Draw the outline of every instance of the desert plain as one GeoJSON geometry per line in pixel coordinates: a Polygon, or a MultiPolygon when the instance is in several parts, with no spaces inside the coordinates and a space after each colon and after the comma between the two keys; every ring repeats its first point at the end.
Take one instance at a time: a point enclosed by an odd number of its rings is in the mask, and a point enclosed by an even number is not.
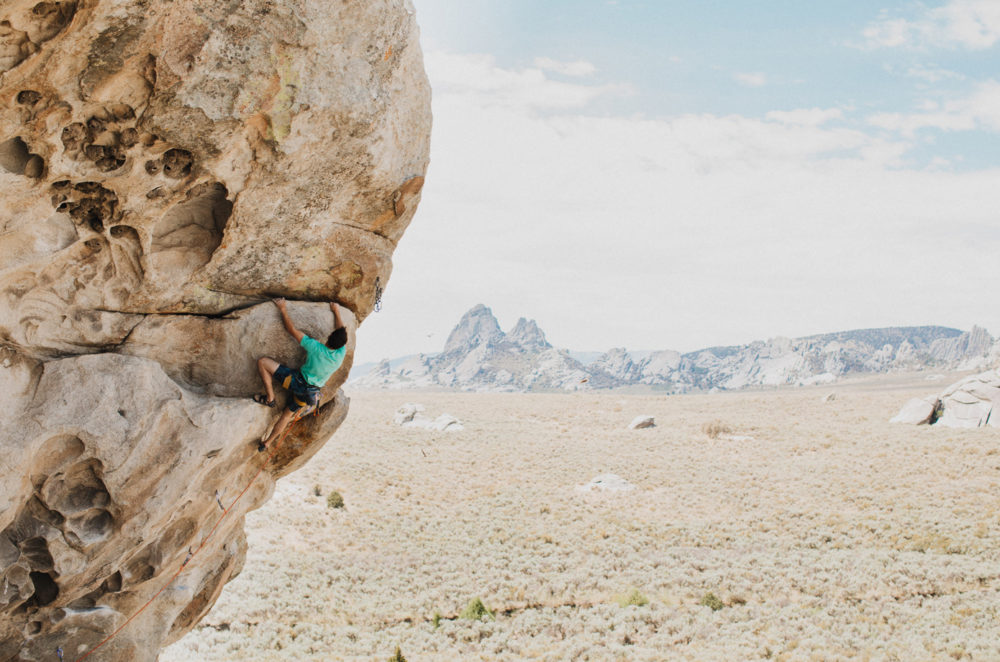
{"type": "Polygon", "coordinates": [[[343,427],[304,469],[280,481],[272,500],[246,518],[249,550],[245,566],[201,625],[161,654],[160,661],[389,660],[398,649],[409,660],[1000,660],[1000,430],[906,426],[887,422],[909,398],[937,393],[957,377],[919,374],[873,378],[823,387],[690,395],[610,391],[567,394],[503,394],[350,390],[350,413],[343,427]],[[460,419],[465,430],[444,432],[399,427],[391,420],[398,406],[419,402],[431,418],[445,412],[460,419]],[[581,491],[579,487],[604,474],[616,474],[632,487],[622,491],[581,491]],[[628,424],[638,415],[655,416],[656,428],[630,431],[628,424]],[[489,612],[477,619],[461,617],[476,598],[489,612]],[[332,491],[342,496],[343,508],[328,505],[332,491]]]}

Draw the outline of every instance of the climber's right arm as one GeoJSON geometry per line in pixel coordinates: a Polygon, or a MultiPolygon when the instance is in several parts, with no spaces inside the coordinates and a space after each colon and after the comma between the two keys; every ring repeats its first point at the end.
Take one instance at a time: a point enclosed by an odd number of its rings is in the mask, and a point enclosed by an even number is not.
{"type": "Polygon", "coordinates": [[[286,301],[282,298],[278,298],[273,300],[281,315],[283,324],[287,332],[292,335],[296,342],[300,344],[304,334],[298,330],[297,330],[288,314],[286,301]]]}

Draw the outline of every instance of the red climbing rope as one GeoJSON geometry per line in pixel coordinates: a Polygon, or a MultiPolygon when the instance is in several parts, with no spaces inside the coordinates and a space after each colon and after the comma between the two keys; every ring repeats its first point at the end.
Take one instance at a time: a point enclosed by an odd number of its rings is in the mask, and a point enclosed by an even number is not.
{"type": "Polygon", "coordinates": [[[272,447],[264,462],[240,493],[224,511],[197,548],[191,551],[171,578],[137,611],[120,626],[104,639],[82,656],[77,658],[76,662],[81,662],[110,641],[122,631],[125,627],[148,607],[173,583],[190,562],[205,546],[212,537],[218,526],[226,517],[235,505],[251,487],[269,463],[291,429],[300,417],[296,416],[289,424],[272,447]]]}

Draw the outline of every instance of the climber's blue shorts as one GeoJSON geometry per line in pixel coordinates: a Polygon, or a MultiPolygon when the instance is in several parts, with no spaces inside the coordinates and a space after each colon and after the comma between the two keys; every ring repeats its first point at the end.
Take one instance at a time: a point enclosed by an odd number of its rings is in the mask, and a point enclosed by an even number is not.
{"type": "Polygon", "coordinates": [[[296,412],[304,407],[311,409],[315,407],[319,401],[321,390],[307,383],[298,370],[294,370],[280,363],[274,374],[281,385],[290,392],[291,396],[288,400],[287,407],[289,411],[296,412]]]}

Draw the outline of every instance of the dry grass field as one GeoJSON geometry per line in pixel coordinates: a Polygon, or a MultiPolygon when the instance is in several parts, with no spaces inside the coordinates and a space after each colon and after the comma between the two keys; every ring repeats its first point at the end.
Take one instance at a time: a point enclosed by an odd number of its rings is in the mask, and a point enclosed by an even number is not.
{"type": "Polygon", "coordinates": [[[888,424],[906,398],[938,392],[948,381],[877,379],[827,388],[670,397],[622,393],[529,395],[381,392],[354,392],[348,422],[308,467],[281,482],[272,501],[248,518],[249,555],[245,568],[200,627],[161,655],[161,661],[389,660],[398,645],[407,660],[1000,660],[1000,429],[961,430],[888,424]],[[420,402],[431,417],[447,411],[462,420],[465,431],[447,433],[395,427],[392,413],[404,402],[420,402]],[[605,473],[616,473],[636,487],[626,493],[580,493],[575,487],[605,473]],[[631,431],[626,426],[640,413],[656,416],[657,428],[631,431]],[[493,613],[476,620],[460,616],[476,597],[493,613]],[[332,490],[343,496],[343,508],[327,507],[332,490]]]}

